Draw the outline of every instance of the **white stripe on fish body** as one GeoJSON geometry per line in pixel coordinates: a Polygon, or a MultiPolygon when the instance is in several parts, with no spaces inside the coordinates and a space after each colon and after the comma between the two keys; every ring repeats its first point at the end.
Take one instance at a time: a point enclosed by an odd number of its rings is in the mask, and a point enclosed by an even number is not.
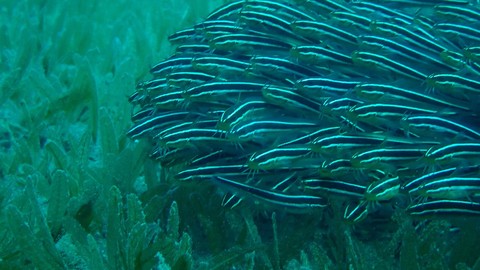
{"type": "Polygon", "coordinates": [[[432,35],[434,24],[435,26],[436,21],[431,18],[432,17],[428,15],[424,16],[419,14],[414,18],[413,24],[416,26],[415,29],[422,32],[422,34],[432,39],[436,39],[432,35]]]}
{"type": "Polygon", "coordinates": [[[235,18],[243,7],[245,3],[245,0],[237,0],[222,6],[212,12],[207,16],[206,21],[213,20],[221,20],[235,18]]]}
{"type": "Polygon", "coordinates": [[[307,112],[314,115],[320,116],[321,111],[320,110],[322,104],[319,103],[310,99],[309,98],[298,93],[291,88],[281,87],[271,85],[263,88],[262,90],[262,94],[266,101],[273,104],[284,108],[290,111],[295,112],[307,112]]]}
{"type": "Polygon", "coordinates": [[[359,97],[367,99],[370,101],[380,102],[393,101],[398,101],[398,99],[417,103],[417,105],[424,104],[430,105],[438,107],[449,107],[463,110],[467,111],[471,110],[467,106],[463,106],[459,104],[445,100],[439,99],[430,95],[423,94],[419,92],[397,87],[390,85],[382,84],[378,84],[362,83],[357,85],[356,85],[353,91],[359,97]]]}
{"type": "Polygon", "coordinates": [[[161,137],[168,134],[182,130],[186,130],[193,127],[194,126],[194,122],[190,121],[187,121],[183,120],[170,126],[158,131],[153,138],[155,140],[156,140],[161,137]]]}
{"type": "Polygon", "coordinates": [[[197,167],[186,169],[177,173],[174,177],[178,180],[184,181],[189,180],[202,180],[209,179],[212,177],[217,175],[222,176],[232,176],[230,177],[236,176],[247,177],[250,173],[245,165],[209,165],[205,166],[197,167]]]}
{"type": "Polygon", "coordinates": [[[208,20],[195,24],[194,28],[204,30],[210,28],[210,27],[223,26],[240,26],[237,22],[230,20],[224,20],[220,19],[216,20],[215,19],[211,20],[208,20]]]}
{"type": "Polygon", "coordinates": [[[157,111],[156,109],[150,106],[145,106],[145,107],[138,111],[132,113],[131,117],[131,121],[135,124],[133,125],[139,124],[140,121],[143,121],[149,118],[150,117],[154,116],[157,111]]]}
{"type": "MultiPolygon", "coordinates": [[[[420,32],[423,36],[430,39],[435,40],[437,39],[433,32],[433,27],[436,22],[434,20],[430,20],[424,16],[418,15],[414,18],[414,20],[411,26],[414,31],[420,32]]],[[[450,45],[450,43],[446,41],[447,44],[450,45]]]]}
{"type": "Polygon", "coordinates": [[[366,12],[364,11],[371,13],[370,16],[377,16],[381,15],[381,17],[386,19],[397,18],[404,22],[408,24],[412,22],[414,18],[403,13],[399,12],[394,9],[392,9],[376,3],[365,1],[355,1],[357,2],[352,2],[352,4],[356,11],[361,11],[366,12]]]}
{"type": "Polygon", "coordinates": [[[171,81],[175,81],[177,80],[181,81],[184,80],[188,80],[192,82],[196,82],[201,83],[211,80],[215,79],[215,76],[203,72],[189,71],[181,71],[179,72],[174,72],[167,74],[166,79],[167,79],[167,83],[171,83],[171,81]]]}
{"type": "Polygon", "coordinates": [[[341,153],[345,153],[345,150],[353,148],[362,148],[381,144],[385,142],[385,138],[379,138],[364,136],[337,135],[336,135],[332,136],[315,139],[310,145],[313,152],[320,153],[324,155],[331,155],[335,156],[341,153]]]}
{"type": "Polygon", "coordinates": [[[182,88],[186,88],[196,86],[207,82],[216,79],[216,77],[207,73],[202,72],[188,71],[181,71],[179,72],[173,72],[167,75],[167,82],[169,86],[177,87],[182,88]]]}
{"type": "Polygon", "coordinates": [[[339,159],[331,161],[324,161],[321,166],[318,170],[318,174],[322,177],[329,178],[329,179],[348,180],[352,178],[352,175],[357,176],[361,174],[360,170],[352,167],[352,161],[348,158],[343,159],[339,159]]]}
{"type": "Polygon", "coordinates": [[[361,105],[353,107],[350,111],[356,115],[360,118],[373,116],[374,117],[398,117],[402,118],[406,115],[423,114],[454,114],[454,112],[439,112],[438,110],[434,110],[424,109],[416,107],[392,104],[384,103],[375,103],[371,104],[361,105]]]}
{"type": "Polygon", "coordinates": [[[128,97],[128,102],[132,104],[133,105],[138,105],[142,107],[147,106],[149,102],[149,98],[146,94],[142,89],[136,91],[128,97]]]}
{"type": "Polygon", "coordinates": [[[212,101],[238,100],[241,95],[242,97],[249,96],[260,96],[261,90],[265,85],[261,83],[234,81],[218,81],[206,83],[186,89],[183,93],[183,96],[186,100],[196,102],[203,101],[207,102],[212,101]]]}
{"type": "MultiPolygon", "coordinates": [[[[357,182],[365,183],[369,183],[373,181],[379,181],[385,179],[389,174],[390,176],[392,172],[387,171],[382,168],[369,168],[366,170],[363,168],[357,166],[358,164],[355,165],[353,160],[351,158],[347,159],[342,159],[333,161],[325,166],[331,167],[332,178],[345,179],[350,180],[353,174],[357,182]]],[[[321,168],[320,170],[320,174],[323,173],[321,168]]]]}
{"type": "Polygon", "coordinates": [[[321,110],[323,114],[336,119],[347,126],[347,128],[351,128],[362,133],[365,133],[365,127],[362,127],[363,123],[359,123],[356,121],[352,121],[346,117],[345,118],[345,113],[349,111],[353,107],[362,105],[365,102],[358,100],[345,97],[346,98],[328,99],[323,103],[321,110]]]}
{"type": "Polygon", "coordinates": [[[312,45],[300,45],[292,48],[290,52],[293,57],[299,60],[308,64],[315,65],[328,65],[328,66],[337,64],[348,65],[353,64],[350,56],[340,53],[336,51],[324,48],[324,47],[312,45]]]}
{"type": "Polygon", "coordinates": [[[162,95],[179,90],[179,88],[168,84],[168,82],[166,78],[157,78],[153,79],[137,85],[137,87],[138,91],[142,94],[144,99],[150,103],[152,102],[152,100],[162,95]]]}
{"type": "Polygon", "coordinates": [[[467,47],[463,49],[463,54],[466,59],[475,62],[479,62],[480,64],[480,46],[470,46],[472,47],[467,47]]]}
{"type": "MultiPolygon", "coordinates": [[[[354,107],[365,103],[360,100],[346,97],[342,98],[327,99],[323,103],[321,109],[322,117],[327,116],[328,119],[334,119],[334,121],[341,122],[344,128],[351,129],[358,132],[365,133],[367,129],[365,129],[367,124],[361,123],[356,122],[358,121],[353,121],[344,115],[344,114],[354,107]]],[[[370,125],[367,126],[371,127],[370,125]]]]}
{"type": "Polygon", "coordinates": [[[297,172],[293,172],[286,176],[285,179],[279,182],[271,188],[274,190],[285,192],[289,190],[292,186],[298,179],[296,176],[297,176],[297,172]]]}
{"type": "Polygon", "coordinates": [[[165,78],[156,78],[137,84],[136,89],[139,90],[143,90],[149,93],[153,91],[164,91],[168,89],[167,79],[165,78]]]}
{"type": "Polygon", "coordinates": [[[202,55],[213,52],[213,49],[206,43],[197,43],[193,44],[182,44],[176,47],[175,50],[175,54],[195,54],[202,55]]]}
{"type": "Polygon", "coordinates": [[[442,52],[441,51],[440,56],[441,60],[446,64],[458,70],[462,70],[468,67],[467,62],[464,55],[461,53],[457,52],[453,50],[446,50],[442,52]]]}
{"type": "Polygon", "coordinates": [[[189,28],[187,29],[182,30],[175,32],[175,33],[168,36],[168,39],[170,43],[176,45],[174,44],[190,43],[201,42],[205,40],[205,36],[202,35],[201,31],[199,31],[195,28],[189,28]]]}
{"type": "Polygon", "coordinates": [[[339,96],[345,95],[361,82],[359,81],[337,80],[320,77],[310,77],[295,81],[295,87],[301,92],[306,95],[315,97],[324,98],[328,98],[333,94],[339,96]]]}
{"type": "Polygon", "coordinates": [[[322,163],[321,168],[324,172],[337,170],[338,169],[352,169],[352,164],[350,159],[336,159],[338,160],[328,161],[327,160],[322,163]]]}
{"type": "Polygon", "coordinates": [[[211,25],[205,26],[201,29],[204,33],[205,37],[209,40],[214,39],[214,38],[219,36],[231,34],[242,33],[244,32],[244,28],[242,26],[234,24],[220,24],[216,25],[211,25]]]}
{"type": "Polygon", "coordinates": [[[190,128],[192,129],[182,130],[167,134],[158,138],[158,144],[165,147],[170,148],[181,148],[191,146],[197,146],[202,143],[208,144],[209,143],[216,142],[218,143],[223,142],[227,143],[227,132],[215,129],[199,128],[190,128]]]}
{"type": "Polygon", "coordinates": [[[228,157],[228,154],[222,149],[220,150],[215,151],[208,153],[203,153],[200,155],[196,155],[189,163],[190,166],[198,166],[205,165],[211,163],[211,164],[218,160],[219,158],[223,158],[228,157]]]}
{"type": "Polygon", "coordinates": [[[416,65],[421,64],[425,64],[425,68],[437,68],[440,70],[444,70],[457,71],[458,69],[442,62],[443,61],[437,60],[438,56],[433,57],[426,53],[420,51],[414,50],[411,48],[393,40],[377,36],[369,35],[366,35],[358,37],[360,42],[359,47],[361,50],[366,49],[373,52],[380,53],[383,55],[395,55],[395,59],[399,58],[399,56],[406,58],[406,60],[414,61],[416,65]]]}
{"type": "Polygon", "coordinates": [[[256,50],[269,50],[281,52],[281,51],[288,52],[292,48],[291,44],[271,37],[255,35],[247,34],[228,34],[216,37],[209,41],[210,46],[216,49],[238,53],[247,54],[253,55],[256,50]]]}
{"type": "Polygon", "coordinates": [[[230,130],[234,126],[238,124],[243,121],[248,121],[252,120],[264,111],[266,115],[269,111],[277,109],[275,106],[264,101],[259,99],[255,99],[253,100],[247,101],[236,106],[233,106],[226,110],[222,115],[217,126],[217,128],[224,130],[230,130]]]}
{"type": "Polygon", "coordinates": [[[254,98],[259,96],[257,92],[251,89],[223,89],[225,90],[217,89],[213,89],[199,93],[187,93],[183,90],[182,95],[189,106],[193,103],[203,103],[211,105],[217,105],[224,109],[229,107],[236,103],[240,100],[246,98],[254,98]]]}
{"type": "Polygon", "coordinates": [[[304,78],[310,76],[318,76],[322,73],[318,70],[311,69],[289,60],[281,58],[276,57],[260,56],[253,56],[250,61],[252,70],[258,73],[265,73],[275,77],[289,78],[290,77],[295,80],[300,78],[304,78]]]}
{"type": "MultiPolygon", "coordinates": [[[[405,5],[405,4],[415,6],[420,6],[418,7],[425,6],[431,6],[433,2],[434,3],[444,4],[455,5],[459,5],[464,6],[472,4],[472,1],[468,0],[438,0],[434,1],[430,0],[386,0],[387,3],[392,4],[392,6],[396,7],[400,6],[401,7],[405,5]]],[[[473,4],[474,2],[477,0],[474,0],[473,4]]]]}
{"type": "Polygon", "coordinates": [[[262,10],[260,11],[267,12],[277,14],[284,18],[288,16],[288,19],[292,21],[297,20],[315,20],[315,18],[308,14],[287,3],[283,2],[268,1],[258,0],[253,1],[246,1],[245,5],[245,9],[262,10]]]}
{"type": "Polygon", "coordinates": [[[303,37],[297,35],[291,30],[290,26],[290,22],[283,19],[270,13],[260,12],[249,10],[242,10],[240,13],[240,21],[244,22],[248,25],[254,29],[257,29],[263,32],[269,33],[282,36],[282,38],[291,38],[295,40],[306,41],[303,37]]]}
{"type": "Polygon", "coordinates": [[[350,130],[356,132],[365,133],[367,129],[365,128],[370,128],[373,126],[368,124],[355,122],[352,121],[346,117],[342,115],[341,116],[337,116],[342,124],[343,124],[345,129],[348,130],[350,130]]]}
{"type": "Polygon", "coordinates": [[[480,95],[480,81],[464,77],[454,74],[433,74],[428,76],[427,83],[436,90],[440,90],[449,94],[456,94],[456,96],[460,95],[471,94],[480,95]]]}
{"type": "Polygon", "coordinates": [[[145,107],[149,105],[150,99],[145,92],[146,91],[140,90],[138,90],[136,91],[128,97],[128,102],[135,106],[145,107]]]}
{"type": "Polygon", "coordinates": [[[319,127],[318,124],[310,122],[292,122],[269,120],[260,120],[244,123],[240,122],[239,124],[233,127],[228,133],[228,139],[235,143],[252,142],[263,145],[266,145],[274,143],[282,143],[290,140],[295,137],[297,137],[309,132],[319,127]]]}
{"type": "Polygon", "coordinates": [[[300,147],[295,147],[275,148],[264,152],[256,153],[249,158],[247,164],[250,169],[257,170],[272,170],[286,168],[292,168],[299,167],[295,165],[307,166],[307,162],[308,158],[311,154],[310,148],[306,147],[298,146],[300,147]]]}
{"type": "MultiPolygon", "coordinates": [[[[206,38],[206,39],[210,40],[215,38],[219,36],[231,34],[239,34],[247,32],[245,29],[245,24],[236,21],[224,20],[212,20],[208,21],[205,21],[201,23],[194,25],[198,30],[203,32],[206,38]]],[[[250,29],[248,31],[249,34],[258,35],[265,35],[262,32],[250,29]]]]}
{"type": "Polygon", "coordinates": [[[480,62],[470,62],[468,66],[469,73],[470,72],[474,74],[479,76],[480,78],[480,62]]]}
{"type": "Polygon", "coordinates": [[[322,112],[330,114],[342,115],[346,112],[344,111],[348,111],[351,109],[356,106],[361,106],[365,103],[364,102],[358,99],[354,99],[346,97],[342,97],[344,98],[338,98],[328,99],[323,103],[322,112]]]}
{"type": "Polygon", "coordinates": [[[304,195],[291,195],[279,192],[258,188],[253,186],[230,180],[226,178],[215,176],[214,181],[227,186],[243,192],[248,196],[249,195],[262,200],[262,201],[270,203],[276,206],[286,207],[287,209],[294,210],[311,210],[315,208],[323,208],[327,206],[327,202],[324,198],[316,196],[304,195]]]}
{"type": "Polygon", "coordinates": [[[307,38],[318,40],[325,41],[325,39],[332,41],[343,43],[347,43],[351,45],[356,44],[357,36],[353,35],[348,32],[341,29],[328,24],[315,21],[311,21],[299,20],[290,24],[294,32],[307,38]]]}
{"type": "Polygon", "coordinates": [[[436,180],[429,181],[423,184],[416,188],[410,190],[409,193],[412,196],[420,196],[433,198],[438,199],[455,199],[470,198],[471,196],[475,196],[480,195],[480,178],[476,177],[449,177],[436,180]]]}
{"type": "Polygon", "coordinates": [[[432,52],[434,55],[438,54],[447,49],[447,48],[441,45],[436,41],[413,32],[407,28],[394,24],[386,22],[372,21],[371,27],[373,32],[376,33],[385,34],[389,36],[393,36],[402,38],[406,40],[409,44],[414,45],[426,51],[432,52]]]}
{"type": "Polygon", "coordinates": [[[426,159],[435,162],[443,162],[450,161],[455,158],[458,159],[458,158],[463,159],[467,157],[471,158],[471,162],[480,162],[480,143],[453,143],[444,146],[438,147],[433,147],[428,150],[425,155],[426,159]]]}
{"type": "Polygon", "coordinates": [[[164,76],[169,73],[174,71],[187,70],[192,67],[192,61],[193,57],[180,55],[181,56],[175,55],[155,65],[150,69],[150,73],[151,73],[155,76],[164,76]]]}
{"type": "Polygon", "coordinates": [[[480,140],[480,131],[475,130],[469,127],[448,119],[431,115],[427,116],[414,116],[404,117],[401,124],[404,128],[407,135],[411,133],[423,136],[431,136],[431,133],[438,134],[437,138],[441,138],[446,135],[450,138],[465,137],[469,139],[480,140]]]}
{"type": "Polygon", "coordinates": [[[346,2],[342,0],[297,0],[295,1],[301,4],[305,5],[306,9],[308,10],[312,10],[316,12],[320,15],[324,14],[328,14],[335,11],[342,11],[354,13],[354,12],[355,11],[348,7],[346,2]]]}
{"type": "Polygon", "coordinates": [[[231,193],[228,193],[224,195],[224,196],[221,203],[221,206],[224,207],[228,208],[233,209],[239,205],[243,200],[244,199],[236,195],[231,195],[231,193]]]}
{"type": "Polygon", "coordinates": [[[303,145],[307,144],[313,140],[315,138],[329,135],[338,134],[340,131],[341,127],[337,126],[333,126],[331,127],[323,128],[313,132],[309,133],[308,134],[284,143],[278,145],[278,147],[284,147],[294,145],[298,145],[303,144],[303,145]]]}
{"type": "Polygon", "coordinates": [[[411,67],[401,63],[392,60],[384,56],[377,54],[367,52],[359,51],[355,51],[352,55],[352,59],[354,64],[359,66],[368,67],[379,69],[393,73],[393,75],[400,74],[410,78],[419,80],[423,81],[423,80],[427,79],[427,75],[411,67]]]}
{"type": "Polygon", "coordinates": [[[352,203],[348,204],[346,208],[345,209],[343,217],[345,221],[346,221],[351,224],[356,224],[366,219],[368,215],[369,211],[368,210],[368,202],[366,201],[362,201],[356,204],[352,203]]]}
{"type": "Polygon", "coordinates": [[[260,141],[263,139],[274,139],[274,137],[277,137],[284,132],[291,132],[295,131],[297,133],[307,132],[315,128],[318,128],[319,124],[312,122],[308,122],[292,121],[290,122],[286,121],[264,120],[255,121],[244,123],[240,123],[232,128],[228,133],[228,137],[234,141],[260,141]]]}
{"type": "Polygon", "coordinates": [[[461,20],[473,22],[477,22],[480,21],[480,10],[476,9],[475,6],[471,5],[467,7],[451,5],[445,5],[437,5],[433,7],[435,13],[441,16],[445,16],[447,20],[461,20]]]}
{"type": "Polygon", "coordinates": [[[368,201],[386,201],[390,200],[394,198],[399,194],[400,188],[400,178],[397,176],[383,180],[377,181],[373,183],[368,186],[365,192],[365,199],[368,201]]]}
{"type": "Polygon", "coordinates": [[[355,106],[350,109],[347,113],[347,118],[353,122],[361,121],[362,122],[383,129],[396,129],[400,128],[397,121],[399,121],[407,115],[427,115],[456,113],[452,112],[424,109],[417,107],[389,104],[374,103],[376,104],[370,104],[355,106]]]}
{"type": "MultiPolygon", "coordinates": [[[[377,149],[369,150],[357,153],[352,156],[352,166],[356,168],[365,168],[369,169],[376,168],[380,169],[386,167],[385,169],[393,169],[394,166],[398,172],[398,166],[403,165],[407,165],[411,166],[415,165],[414,162],[418,162],[425,154],[428,149],[420,148],[383,148],[377,149]]],[[[415,164],[422,167],[423,167],[423,164],[415,164]]]]}
{"type": "Polygon", "coordinates": [[[340,11],[335,11],[330,14],[330,15],[334,21],[346,28],[350,29],[353,27],[360,32],[368,32],[370,31],[370,27],[371,19],[367,17],[355,13],[340,11]]]}
{"type": "Polygon", "coordinates": [[[407,213],[414,216],[421,216],[444,215],[464,215],[469,216],[476,215],[480,215],[480,203],[473,202],[469,201],[453,200],[434,200],[432,201],[422,202],[410,205],[407,209],[407,213]]]}
{"type": "Polygon", "coordinates": [[[457,167],[453,167],[438,171],[437,171],[423,175],[417,178],[405,183],[401,188],[403,190],[409,192],[418,188],[425,184],[425,183],[432,182],[439,179],[445,178],[449,176],[466,176],[478,174],[480,171],[480,165],[472,165],[474,166],[461,167],[463,166],[457,167]]]}
{"type": "Polygon", "coordinates": [[[323,154],[327,154],[338,155],[338,151],[345,153],[346,150],[354,148],[366,148],[376,146],[376,147],[390,145],[388,146],[399,145],[416,145],[421,142],[409,139],[398,138],[391,136],[379,134],[355,135],[345,135],[337,135],[322,137],[315,139],[310,145],[313,152],[318,152],[323,154]]]}
{"type": "Polygon", "coordinates": [[[254,162],[263,162],[268,160],[272,158],[281,157],[291,157],[289,156],[296,157],[300,156],[302,157],[311,154],[310,148],[302,146],[297,146],[299,147],[292,147],[276,148],[261,152],[257,153],[256,153],[250,157],[249,161],[254,162]]]}
{"type": "Polygon", "coordinates": [[[180,109],[184,106],[185,102],[185,98],[183,96],[183,91],[175,91],[159,95],[152,99],[151,102],[155,107],[155,108],[160,109],[171,110],[180,109]]]}
{"type": "MultiPolygon", "coordinates": [[[[238,23],[232,22],[235,24],[215,25],[210,25],[201,30],[204,32],[205,38],[204,42],[207,42],[217,37],[222,36],[234,34],[245,34],[245,27],[244,23],[238,23]]],[[[259,30],[254,30],[252,29],[248,31],[248,35],[249,34],[257,36],[264,36],[265,34],[259,30]]]]}
{"type": "Polygon", "coordinates": [[[246,74],[246,70],[251,65],[245,61],[234,59],[229,58],[224,56],[201,56],[199,57],[195,57],[192,61],[192,65],[194,69],[206,72],[211,74],[218,75],[243,74],[246,74]]]}
{"type": "Polygon", "coordinates": [[[365,186],[352,183],[348,182],[329,179],[303,179],[302,182],[304,188],[308,190],[312,190],[329,194],[333,195],[350,197],[357,198],[363,198],[366,188],[365,186]]]}
{"type": "Polygon", "coordinates": [[[158,115],[150,116],[146,119],[142,119],[142,121],[136,124],[127,132],[127,136],[131,137],[133,139],[139,138],[159,129],[163,129],[173,124],[183,120],[191,114],[188,112],[168,112],[158,115]]]}
{"type": "Polygon", "coordinates": [[[437,23],[434,28],[434,32],[435,31],[446,36],[450,40],[457,41],[458,46],[463,46],[468,45],[466,46],[477,45],[480,41],[480,37],[478,34],[478,22],[475,29],[471,27],[463,25],[450,23],[437,23]]]}

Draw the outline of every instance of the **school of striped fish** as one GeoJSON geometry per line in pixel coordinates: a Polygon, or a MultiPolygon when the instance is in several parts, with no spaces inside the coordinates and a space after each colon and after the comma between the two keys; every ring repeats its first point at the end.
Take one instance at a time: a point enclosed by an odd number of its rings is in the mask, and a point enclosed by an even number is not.
{"type": "Polygon", "coordinates": [[[174,55],[150,68],[152,79],[140,83],[129,99],[135,110],[132,115],[133,127],[127,132],[131,139],[147,139],[152,143],[151,158],[156,160],[178,180],[218,185],[224,193],[223,206],[233,208],[250,200],[294,212],[309,212],[329,207],[333,201],[342,206],[344,220],[355,224],[367,218],[390,214],[399,209],[413,216],[480,215],[480,3],[472,0],[449,0],[439,1],[417,0],[350,1],[316,0],[277,1],[267,0],[243,0],[230,2],[212,12],[203,22],[172,34],[168,40],[177,47],[174,55]]]}

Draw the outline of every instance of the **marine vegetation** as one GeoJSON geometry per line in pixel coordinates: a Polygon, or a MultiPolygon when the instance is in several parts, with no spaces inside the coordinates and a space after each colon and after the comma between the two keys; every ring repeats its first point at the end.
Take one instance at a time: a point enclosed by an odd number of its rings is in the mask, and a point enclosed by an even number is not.
{"type": "Polygon", "coordinates": [[[168,1],[36,1],[3,1],[1,6],[0,63],[1,106],[0,221],[0,269],[480,269],[480,164],[480,128],[479,115],[480,77],[480,4],[475,0],[339,1],[330,0],[168,1]]]}

